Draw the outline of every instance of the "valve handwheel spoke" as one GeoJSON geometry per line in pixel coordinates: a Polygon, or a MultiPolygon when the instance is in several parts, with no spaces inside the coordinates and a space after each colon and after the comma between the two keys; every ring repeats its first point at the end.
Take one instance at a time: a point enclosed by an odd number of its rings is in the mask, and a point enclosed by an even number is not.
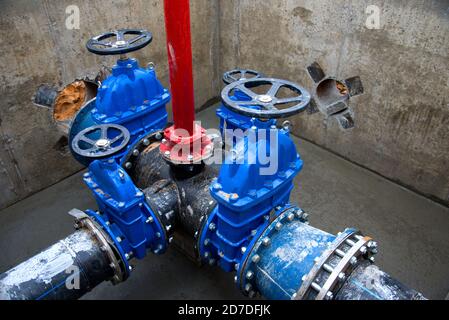
{"type": "Polygon", "coordinates": [[[267,93],[268,96],[275,97],[279,91],[282,86],[282,83],[278,82],[274,82],[271,87],[267,93]]]}
{"type": "Polygon", "coordinates": [[[263,74],[257,71],[248,69],[236,69],[225,72],[223,75],[223,80],[225,84],[229,84],[238,81],[248,79],[248,78],[253,79],[260,78],[264,76],[263,74]]]}
{"type": "Polygon", "coordinates": [[[251,98],[253,98],[253,102],[255,103],[258,101],[254,101],[254,97],[255,99],[257,96],[257,94],[248,88],[243,85],[239,86],[238,85],[237,89],[247,95],[251,98]]]}
{"type": "Polygon", "coordinates": [[[79,140],[85,142],[93,146],[95,145],[95,141],[89,138],[84,135],[82,136],[78,139],[81,139],[79,140]]]}
{"type": "Polygon", "coordinates": [[[269,78],[253,78],[236,81],[230,84],[223,89],[222,94],[222,101],[228,108],[237,113],[256,118],[265,119],[270,119],[287,117],[305,111],[310,101],[311,97],[308,91],[302,87],[294,83],[285,80],[269,78]],[[247,96],[250,100],[237,100],[233,94],[237,90],[247,96]],[[271,85],[265,94],[258,94],[254,90],[267,85],[271,85]],[[287,97],[277,97],[281,88],[286,89],[287,97]],[[282,109],[286,104],[294,104],[292,105],[282,109]]]}
{"type": "Polygon", "coordinates": [[[103,126],[100,128],[101,132],[101,139],[107,139],[107,132],[109,127],[105,126],[103,126]]]}
{"type": "Polygon", "coordinates": [[[105,124],[90,127],[83,130],[76,135],[72,142],[72,148],[75,153],[81,156],[92,158],[100,158],[112,155],[124,149],[128,144],[130,137],[129,131],[123,126],[112,124],[103,125],[105,124]]]}
{"type": "Polygon", "coordinates": [[[134,29],[122,29],[115,31],[107,32],[92,38],[88,41],[86,46],[89,51],[99,55],[111,55],[124,54],[138,50],[149,44],[152,40],[152,35],[148,30],[134,29]],[[126,39],[126,35],[135,35],[130,39],[126,39]]]}
{"type": "Polygon", "coordinates": [[[121,139],[125,137],[124,133],[120,133],[120,134],[111,140],[110,139],[110,143],[111,145],[115,143],[121,139]]]}

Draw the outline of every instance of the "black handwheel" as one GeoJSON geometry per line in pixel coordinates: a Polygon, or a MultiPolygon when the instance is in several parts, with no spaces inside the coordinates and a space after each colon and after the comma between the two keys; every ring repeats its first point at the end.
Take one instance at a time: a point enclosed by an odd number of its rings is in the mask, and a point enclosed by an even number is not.
{"type": "Polygon", "coordinates": [[[130,137],[129,131],[123,126],[112,124],[108,124],[106,125],[98,125],[86,128],[76,135],[72,142],[72,148],[75,153],[81,156],[89,158],[100,158],[108,156],[120,151],[128,144],[130,137]]]}
{"type": "Polygon", "coordinates": [[[248,79],[250,79],[261,78],[265,76],[261,73],[257,71],[248,69],[236,69],[225,72],[223,75],[223,82],[228,85],[229,84],[234,82],[237,81],[248,79]]]}
{"type": "Polygon", "coordinates": [[[250,117],[262,119],[284,118],[305,111],[311,99],[310,93],[302,87],[292,82],[280,79],[266,78],[257,78],[238,81],[230,84],[223,89],[221,95],[222,101],[228,108],[237,113],[250,117]],[[249,97],[245,100],[237,100],[233,92],[237,90],[249,97]],[[262,94],[255,93],[256,89],[266,85],[271,85],[270,89],[262,94]],[[286,97],[277,97],[281,88],[288,89],[283,92],[286,97]],[[283,109],[279,109],[283,106],[287,107],[283,109]]]}
{"type": "Polygon", "coordinates": [[[92,38],[87,42],[86,47],[91,52],[100,55],[112,55],[123,54],[141,49],[147,45],[152,41],[152,35],[148,30],[134,29],[122,29],[115,31],[107,32],[92,38]]]}

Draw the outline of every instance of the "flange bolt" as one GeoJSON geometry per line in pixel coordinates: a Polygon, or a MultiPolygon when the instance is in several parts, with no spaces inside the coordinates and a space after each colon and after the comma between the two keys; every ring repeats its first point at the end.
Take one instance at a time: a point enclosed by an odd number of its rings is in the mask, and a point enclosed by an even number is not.
{"type": "Polygon", "coordinates": [[[265,246],[269,246],[271,243],[271,241],[269,237],[265,237],[262,241],[262,244],[265,246]]]}
{"type": "Polygon", "coordinates": [[[260,256],[257,254],[255,254],[252,258],[252,262],[254,263],[258,263],[260,260],[260,256]]]}

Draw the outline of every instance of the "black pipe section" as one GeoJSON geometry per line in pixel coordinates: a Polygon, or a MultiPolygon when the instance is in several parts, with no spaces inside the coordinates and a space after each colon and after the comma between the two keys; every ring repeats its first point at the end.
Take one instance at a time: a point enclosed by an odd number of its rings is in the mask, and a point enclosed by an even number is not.
{"type": "Polygon", "coordinates": [[[216,201],[211,197],[209,189],[213,179],[218,176],[219,167],[215,165],[205,165],[201,164],[188,166],[176,166],[170,165],[159,155],[159,142],[154,142],[139,154],[128,173],[136,185],[145,191],[147,202],[155,212],[167,212],[174,211],[175,222],[169,221],[176,226],[176,234],[174,238],[174,245],[194,261],[199,262],[197,246],[197,238],[210,213],[216,207],[216,201]],[[173,207],[166,206],[169,202],[173,207]],[[176,198],[177,204],[172,203],[176,198]]]}
{"type": "Polygon", "coordinates": [[[338,292],[335,297],[336,300],[427,300],[421,293],[409,288],[378,268],[377,266],[365,261],[364,261],[352,272],[350,276],[338,292]]]}
{"type": "Polygon", "coordinates": [[[204,168],[197,174],[191,177],[186,177],[181,174],[173,175],[172,177],[177,185],[181,198],[181,209],[180,213],[177,217],[179,224],[186,233],[193,237],[197,236],[210,213],[216,206],[216,201],[211,197],[209,187],[214,179],[219,175],[215,167],[209,166],[204,166],[204,168]]]}
{"type": "Polygon", "coordinates": [[[162,224],[165,228],[168,236],[171,236],[174,230],[176,217],[179,215],[180,209],[180,197],[177,186],[172,180],[167,179],[163,179],[158,181],[151,186],[143,190],[147,202],[153,211],[159,218],[162,224]]]}
{"type": "Polygon", "coordinates": [[[143,190],[151,186],[159,180],[172,180],[172,174],[169,166],[160,155],[159,151],[160,141],[152,142],[152,143],[139,153],[138,158],[130,159],[130,163],[133,162],[131,169],[126,169],[128,173],[137,187],[143,190]]]}
{"type": "Polygon", "coordinates": [[[114,275],[106,254],[101,250],[101,246],[91,232],[85,229],[77,231],[12,269],[0,275],[0,300],[64,300],[77,299],[105,280],[109,279],[114,275]]]}

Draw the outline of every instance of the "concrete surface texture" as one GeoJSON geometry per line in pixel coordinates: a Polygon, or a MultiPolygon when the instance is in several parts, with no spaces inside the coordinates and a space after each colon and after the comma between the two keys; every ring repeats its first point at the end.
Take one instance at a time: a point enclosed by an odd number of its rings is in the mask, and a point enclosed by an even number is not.
{"type": "MultiPolygon", "coordinates": [[[[144,66],[151,61],[155,62],[158,75],[164,85],[168,87],[168,73],[165,42],[165,33],[163,9],[163,1],[155,0],[118,0],[114,1],[106,0],[87,1],[81,0],[42,0],[38,1],[22,0],[2,0],[0,4],[0,66],[1,70],[0,87],[0,170],[0,209],[67,176],[82,169],[72,158],[52,118],[52,110],[34,105],[31,98],[41,84],[48,84],[60,88],[77,79],[82,79],[88,76],[93,80],[102,66],[112,66],[116,58],[95,56],[85,49],[85,44],[89,38],[100,33],[118,28],[145,28],[153,32],[154,39],[150,46],[130,56],[136,56],[144,66]],[[69,16],[65,10],[70,5],[78,5],[80,16],[80,29],[70,30],[66,28],[66,20],[69,16]]],[[[217,94],[219,77],[215,72],[218,66],[217,57],[212,51],[218,41],[218,30],[216,1],[196,0],[191,2],[192,37],[196,106],[201,106],[211,97],[217,94]]]]}
{"type": "Polygon", "coordinates": [[[329,75],[342,79],[358,75],[362,78],[366,93],[351,100],[355,116],[355,129],[342,132],[335,121],[327,120],[319,113],[310,116],[302,115],[294,117],[295,133],[382,175],[445,203],[449,204],[449,89],[449,0],[374,1],[320,0],[220,0],[220,72],[238,67],[255,69],[274,77],[289,79],[312,89],[313,84],[305,68],[316,60],[329,75]],[[377,5],[380,15],[380,29],[368,29],[365,24],[368,17],[366,10],[369,5],[377,5]]]}
{"type": "MultiPolygon", "coordinates": [[[[421,291],[428,299],[444,299],[449,289],[448,271],[449,267],[449,209],[418,195],[304,140],[293,138],[305,163],[303,170],[295,180],[295,187],[291,198],[310,214],[311,225],[336,234],[347,227],[356,227],[379,242],[379,253],[376,257],[377,263],[381,268],[409,286],[421,291]]],[[[86,209],[96,209],[96,204],[87,187],[83,185],[82,177],[79,173],[0,212],[0,250],[2,254],[0,261],[0,273],[5,271],[73,232],[73,219],[67,213],[71,208],[86,209]]],[[[242,299],[243,297],[234,286],[232,274],[224,273],[221,269],[206,267],[199,268],[179,252],[171,249],[163,256],[150,255],[141,261],[136,261],[136,270],[127,281],[117,286],[105,282],[86,295],[83,299],[242,299]]],[[[206,128],[218,126],[213,108],[209,108],[198,116],[206,128]]]]}
{"type": "MultiPolygon", "coordinates": [[[[449,49],[449,0],[378,1],[274,0],[191,0],[191,12],[196,108],[200,107],[212,97],[219,95],[221,73],[238,66],[257,69],[271,76],[292,80],[312,89],[313,84],[306,72],[306,66],[317,60],[329,75],[342,79],[357,75],[361,76],[367,93],[352,100],[356,127],[342,132],[335,121],[325,118],[319,113],[307,117],[303,115],[294,117],[295,133],[381,175],[446,204],[449,204],[449,142],[449,89],[449,49]],[[380,15],[380,30],[367,29],[367,5],[377,5],[380,15]]],[[[81,169],[71,156],[52,118],[52,110],[34,105],[31,100],[38,87],[45,83],[61,88],[77,78],[94,77],[102,66],[112,66],[115,58],[101,58],[87,52],[84,47],[86,40],[93,35],[115,28],[137,27],[152,30],[155,39],[149,47],[135,54],[143,64],[153,60],[164,85],[168,87],[168,78],[162,1],[97,0],[93,1],[69,0],[53,1],[5,0],[0,3],[1,70],[0,91],[2,98],[0,105],[0,189],[0,209],[81,169]],[[68,30],[65,23],[68,16],[65,11],[70,4],[80,8],[80,30],[68,30]]]]}

